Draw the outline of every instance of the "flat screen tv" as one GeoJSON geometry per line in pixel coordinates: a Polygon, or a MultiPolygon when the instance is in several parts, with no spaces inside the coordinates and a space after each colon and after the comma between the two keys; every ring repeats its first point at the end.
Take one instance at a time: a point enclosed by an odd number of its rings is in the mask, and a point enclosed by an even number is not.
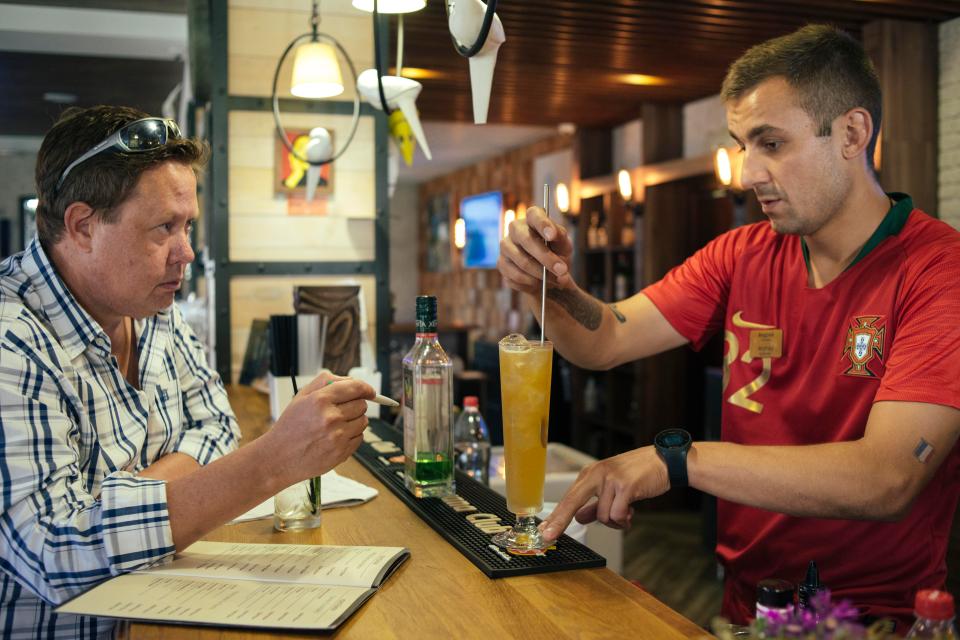
{"type": "Polygon", "coordinates": [[[475,195],[463,198],[460,205],[460,214],[464,221],[465,239],[463,258],[464,268],[495,268],[498,258],[501,235],[502,193],[495,191],[475,195]]]}

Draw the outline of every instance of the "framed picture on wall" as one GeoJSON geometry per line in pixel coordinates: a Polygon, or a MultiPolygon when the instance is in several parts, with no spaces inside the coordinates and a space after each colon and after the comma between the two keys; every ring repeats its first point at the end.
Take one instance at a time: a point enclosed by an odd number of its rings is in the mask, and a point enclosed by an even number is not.
{"type": "Polygon", "coordinates": [[[434,195],[427,201],[427,250],[426,255],[428,272],[448,273],[451,269],[451,249],[450,216],[450,193],[434,195]]]}
{"type": "MultiPolygon", "coordinates": [[[[293,155],[278,137],[275,137],[275,151],[274,164],[275,168],[274,185],[274,194],[288,196],[288,213],[295,215],[326,214],[326,201],[333,193],[333,162],[321,166],[319,181],[312,202],[307,202],[305,197],[307,172],[309,164],[293,155]]],[[[306,149],[309,138],[309,129],[286,129],[286,135],[295,151],[302,157],[306,157],[306,149]]]]}

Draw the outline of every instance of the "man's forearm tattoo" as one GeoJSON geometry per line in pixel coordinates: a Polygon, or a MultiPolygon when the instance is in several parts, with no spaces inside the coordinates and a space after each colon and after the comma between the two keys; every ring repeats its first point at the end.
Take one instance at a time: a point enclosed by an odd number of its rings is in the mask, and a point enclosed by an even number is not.
{"type": "Polygon", "coordinates": [[[549,289],[548,297],[559,305],[577,322],[589,330],[593,331],[599,328],[602,320],[602,305],[592,297],[582,292],[563,289],[549,289]]]}
{"type": "Polygon", "coordinates": [[[617,320],[621,323],[625,323],[626,319],[624,315],[618,309],[616,304],[610,304],[610,308],[617,320]]]}

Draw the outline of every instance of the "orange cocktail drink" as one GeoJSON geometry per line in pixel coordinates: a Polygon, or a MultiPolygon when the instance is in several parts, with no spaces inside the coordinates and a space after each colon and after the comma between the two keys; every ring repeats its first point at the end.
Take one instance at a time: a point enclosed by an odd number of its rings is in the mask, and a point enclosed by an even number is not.
{"type": "MultiPolygon", "coordinates": [[[[510,511],[518,515],[520,521],[530,519],[542,509],[549,415],[553,347],[551,342],[521,341],[518,336],[509,336],[500,343],[499,349],[507,505],[510,511]]],[[[515,531],[515,539],[507,546],[530,547],[535,541],[515,531]]]]}

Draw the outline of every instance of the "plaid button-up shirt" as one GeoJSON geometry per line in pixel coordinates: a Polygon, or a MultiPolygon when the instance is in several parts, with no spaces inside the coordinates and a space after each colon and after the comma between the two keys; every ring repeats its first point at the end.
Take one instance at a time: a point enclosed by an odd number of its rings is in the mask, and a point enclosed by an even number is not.
{"type": "Polygon", "coordinates": [[[240,434],[219,376],[209,368],[201,345],[174,305],[146,320],[135,322],[139,357],[140,390],[129,384],[117,367],[108,336],[66,288],[36,238],[25,251],[0,263],[0,638],[109,637],[114,623],[109,620],[54,614],[52,608],[112,576],[151,564],[174,553],[164,482],[138,477],[137,473],[166,454],[179,451],[205,464],[237,447],[240,434]]]}

